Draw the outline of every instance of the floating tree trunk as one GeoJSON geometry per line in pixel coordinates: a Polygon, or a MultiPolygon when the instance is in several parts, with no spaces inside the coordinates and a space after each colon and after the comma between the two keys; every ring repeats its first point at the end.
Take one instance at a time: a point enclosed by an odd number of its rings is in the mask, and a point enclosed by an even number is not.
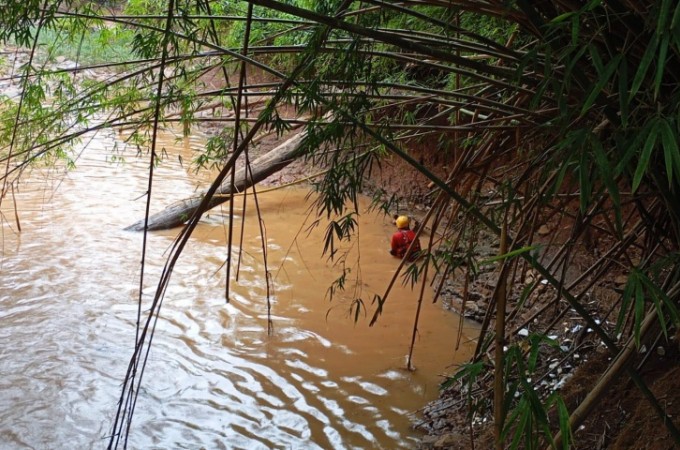
{"type": "MultiPolygon", "coordinates": [[[[241,192],[284,168],[302,154],[300,149],[305,133],[303,132],[297,134],[266,154],[254,160],[249,166],[250,171],[246,166],[236,171],[233,187],[230,182],[230,177],[221,185],[209,203],[208,210],[228,200],[232,193],[241,192]]],[[[148,217],[147,230],[157,230],[168,229],[183,225],[197,209],[206,192],[174,203],[159,212],[148,217]]],[[[125,228],[130,231],[143,231],[145,227],[145,220],[143,219],[125,228]]]]}

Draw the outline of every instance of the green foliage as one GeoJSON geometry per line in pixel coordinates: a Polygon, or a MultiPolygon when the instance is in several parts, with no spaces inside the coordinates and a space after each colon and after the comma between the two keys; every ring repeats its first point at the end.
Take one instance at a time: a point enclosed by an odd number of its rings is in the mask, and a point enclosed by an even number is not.
{"type": "Polygon", "coordinates": [[[514,258],[523,254],[527,252],[531,252],[535,250],[538,246],[527,246],[525,247],[519,248],[504,254],[492,257],[481,261],[478,265],[486,265],[495,263],[499,261],[514,258]]]}
{"type": "Polygon", "coordinates": [[[643,319],[649,308],[653,309],[657,313],[659,323],[664,334],[668,339],[668,324],[675,326],[680,325],[680,314],[675,303],[661,287],[661,277],[666,274],[668,270],[676,270],[679,254],[671,254],[645,269],[637,267],[632,268],[623,292],[622,303],[617,322],[616,329],[619,333],[628,317],[632,317],[633,333],[636,345],[640,346],[640,332],[643,319]]]}
{"type": "Polygon", "coordinates": [[[481,379],[485,373],[491,368],[481,360],[474,362],[469,362],[461,365],[454,375],[448,378],[439,385],[442,390],[453,388],[457,382],[463,383],[461,390],[465,396],[465,399],[468,406],[467,412],[468,420],[472,421],[475,416],[484,417],[488,413],[490,406],[487,400],[482,396],[475,395],[475,392],[479,387],[481,379]]]}
{"type": "Polygon", "coordinates": [[[418,282],[423,278],[426,269],[430,261],[436,264],[436,260],[429,255],[421,251],[420,255],[418,255],[419,259],[417,261],[409,263],[402,275],[402,281],[404,285],[410,285],[412,290],[418,282]]]}
{"type": "MultiPolygon", "coordinates": [[[[570,448],[573,438],[568,425],[569,413],[564,402],[556,391],[542,398],[531,382],[539,375],[541,348],[557,348],[557,342],[542,335],[532,334],[527,339],[527,351],[523,351],[523,345],[515,344],[508,347],[504,354],[504,378],[506,411],[503,415],[505,419],[500,437],[506,449],[534,449],[543,448],[543,442],[547,442],[551,448],[557,448],[552,436],[555,429],[559,429],[563,436],[561,446],[565,449],[570,448]],[[551,423],[550,417],[556,418],[558,423],[551,423]]],[[[480,360],[465,364],[451,377],[441,384],[442,390],[454,387],[458,382],[462,383],[461,391],[465,394],[468,405],[468,419],[473,420],[474,416],[483,417],[489,414],[490,405],[474,393],[489,370],[488,363],[480,360]]]]}
{"type": "MultiPolygon", "coordinates": [[[[474,12],[460,11],[458,20],[459,26],[464,30],[474,31],[471,34],[473,38],[480,36],[493,41],[500,45],[505,45],[513,34],[519,31],[518,24],[509,22],[503,18],[481,14],[474,12]]],[[[520,46],[528,41],[526,36],[520,36],[520,46]]],[[[453,12],[449,12],[449,16],[453,16],[453,12]]],[[[448,19],[453,21],[453,18],[448,19]]]]}
{"type": "MultiPolygon", "coordinates": [[[[675,35],[677,24],[669,20],[668,2],[657,2],[647,23],[652,33],[642,35],[648,41],[640,58],[638,46],[632,45],[623,52],[614,52],[610,47],[594,42],[590,37],[601,30],[597,27],[584,32],[583,23],[598,23],[602,8],[598,3],[590,3],[575,11],[556,17],[549,25],[547,46],[563,46],[555,55],[552,66],[561,65],[567,67],[561,86],[555,91],[558,98],[568,98],[570,89],[583,89],[587,94],[579,101],[579,116],[585,116],[597,112],[609,120],[613,132],[609,132],[610,142],[605,142],[592,130],[595,122],[589,121],[575,130],[571,127],[561,145],[568,146],[570,134],[588,135],[588,153],[593,154],[598,176],[611,173],[603,179],[618,211],[619,207],[616,179],[622,174],[629,178],[633,192],[639,188],[646,174],[663,172],[670,188],[676,184],[674,174],[679,168],[678,137],[675,113],[678,99],[677,95],[670,93],[671,85],[665,84],[665,104],[656,104],[664,79],[669,77],[666,66],[670,47],[678,42],[669,37],[675,35]],[[615,98],[621,112],[618,116],[613,113],[613,102],[605,98],[615,98]],[[620,144],[612,146],[612,140],[625,146],[619,154],[607,154],[613,149],[620,148],[620,144]],[[617,164],[611,163],[612,158],[617,164]]],[[[581,177],[582,205],[595,190],[589,189],[592,176],[581,177]]],[[[564,114],[560,118],[564,124],[574,121],[573,109],[562,104],[564,114]]]]}
{"type": "Polygon", "coordinates": [[[120,63],[128,61],[131,57],[131,50],[133,46],[133,31],[117,27],[102,27],[93,29],[84,30],[80,33],[66,32],[62,30],[49,29],[42,32],[39,37],[39,45],[44,48],[49,63],[54,63],[57,57],[62,57],[83,65],[120,63]]]}
{"type": "Polygon", "coordinates": [[[340,276],[331,284],[327,290],[326,294],[326,298],[330,301],[340,292],[344,292],[346,287],[347,282],[347,278],[352,269],[346,268],[343,265],[343,269],[340,276]]]}
{"type": "Polygon", "coordinates": [[[508,410],[501,437],[503,442],[511,441],[508,448],[514,450],[520,448],[528,450],[542,448],[540,440],[544,439],[554,448],[553,433],[549,419],[549,411],[555,407],[560,430],[568,432],[563,436],[563,448],[570,448],[570,434],[567,427],[569,415],[564,403],[556,392],[549,394],[543,401],[531,382],[536,373],[541,346],[545,344],[554,347],[558,346],[556,342],[544,336],[533,334],[528,337],[529,349],[526,356],[519,345],[513,345],[509,347],[504,356],[505,378],[505,404],[508,410]]]}
{"type": "Polygon", "coordinates": [[[338,241],[349,240],[356,230],[357,222],[355,217],[356,213],[351,212],[336,220],[329,221],[326,231],[324,241],[323,253],[328,255],[329,259],[333,259],[339,250],[338,241]]]}
{"type": "Polygon", "coordinates": [[[226,133],[216,136],[210,137],[207,141],[203,152],[196,155],[191,164],[195,166],[196,170],[208,168],[213,169],[217,169],[227,156],[231,149],[232,139],[231,135],[226,133]]]}
{"type": "Polygon", "coordinates": [[[36,31],[35,26],[38,22],[42,22],[42,26],[49,28],[55,25],[56,20],[55,15],[59,8],[70,8],[71,1],[60,1],[44,2],[40,0],[4,0],[2,7],[2,14],[0,14],[0,42],[4,43],[9,42],[14,42],[18,45],[28,47],[32,46],[36,35],[36,31]],[[43,10],[43,4],[47,8],[43,10]]]}
{"type": "MultiPolygon", "coordinates": [[[[87,126],[89,122],[89,114],[98,98],[94,97],[79,104],[77,109],[66,107],[77,95],[77,89],[70,77],[62,73],[53,73],[34,77],[35,83],[23,85],[22,102],[18,103],[6,97],[0,100],[0,154],[4,157],[11,152],[14,157],[15,169],[11,172],[32,164],[51,165],[61,160],[69,167],[73,167],[75,163],[71,156],[71,146],[79,141],[76,137],[69,140],[53,138],[63,134],[75,126],[87,126]]],[[[27,72],[31,67],[26,67],[27,72]]]]}

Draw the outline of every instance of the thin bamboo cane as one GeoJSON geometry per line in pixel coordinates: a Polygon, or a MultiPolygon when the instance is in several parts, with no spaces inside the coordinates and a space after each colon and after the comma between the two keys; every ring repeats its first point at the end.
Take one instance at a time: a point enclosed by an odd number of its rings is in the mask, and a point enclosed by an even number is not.
{"type": "MultiPolygon", "coordinates": [[[[510,265],[509,261],[501,260],[497,288],[494,296],[496,300],[496,316],[495,335],[494,342],[495,346],[494,367],[494,434],[495,446],[497,450],[503,450],[505,445],[501,438],[502,433],[505,421],[505,407],[504,403],[505,391],[504,362],[505,346],[505,328],[507,297],[507,276],[509,271],[510,265]]],[[[507,237],[507,211],[503,223],[500,240],[499,255],[507,254],[509,248],[507,237]]]]}

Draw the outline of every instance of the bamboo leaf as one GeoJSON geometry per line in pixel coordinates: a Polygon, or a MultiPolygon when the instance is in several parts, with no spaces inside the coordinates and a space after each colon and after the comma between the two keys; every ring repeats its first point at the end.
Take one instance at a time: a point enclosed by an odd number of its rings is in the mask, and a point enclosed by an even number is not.
{"type": "Polygon", "coordinates": [[[659,121],[655,120],[651,125],[650,129],[637,166],[633,180],[632,187],[632,192],[635,192],[639,186],[644,175],[648,169],[652,151],[656,142],[657,136],[659,129],[659,121]]]}
{"type": "Polygon", "coordinates": [[[654,82],[654,99],[657,100],[662,80],[663,78],[670,36],[667,32],[664,36],[661,42],[658,54],[657,67],[654,82]]]}
{"type": "Polygon", "coordinates": [[[668,22],[670,10],[671,2],[670,0],[662,0],[661,5],[658,16],[656,31],[657,34],[665,34],[666,28],[666,23],[668,22]]]}
{"type": "Polygon", "coordinates": [[[680,20],[680,3],[678,3],[674,12],[673,17],[671,21],[670,27],[671,33],[674,31],[680,20]]]}
{"type": "Polygon", "coordinates": [[[580,21],[578,16],[576,16],[571,18],[571,41],[573,45],[577,45],[578,43],[579,32],[580,26],[580,21]]]}
{"type": "Polygon", "coordinates": [[[564,162],[563,162],[561,166],[552,188],[554,194],[557,194],[564,181],[566,174],[567,170],[570,166],[570,162],[568,160],[564,162]]]}
{"type": "Polygon", "coordinates": [[[354,322],[357,323],[359,319],[361,310],[362,310],[363,302],[361,299],[356,299],[354,302],[354,306],[356,307],[354,315],[354,322]]]}
{"type": "Polygon", "coordinates": [[[372,301],[372,304],[377,304],[376,309],[369,325],[369,326],[373,326],[377,320],[378,318],[382,313],[384,305],[386,299],[381,296],[377,294],[375,294],[372,301]]]}
{"type": "Polygon", "coordinates": [[[595,68],[598,75],[602,76],[604,69],[603,63],[598,51],[597,47],[594,45],[589,45],[588,49],[592,64],[595,68]]]}
{"type": "Polygon", "coordinates": [[[635,293],[634,302],[634,329],[635,343],[639,348],[640,342],[640,337],[641,325],[643,320],[645,307],[645,300],[642,285],[640,281],[638,276],[635,276],[628,280],[634,280],[635,283],[634,288],[635,293]]]}
{"type": "Polygon", "coordinates": [[[529,405],[527,401],[522,401],[517,407],[521,415],[517,428],[515,430],[513,438],[510,447],[511,450],[515,450],[519,448],[519,445],[522,438],[531,434],[530,429],[526,428],[530,428],[531,416],[531,411],[529,405]]]}
{"type": "Polygon", "coordinates": [[[534,372],[538,358],[540,347],[540,341],[541,337],[535,334],[530,337],[530,347],[529,356],[528,360],[527,365],[529,372],[534,372]]]}
{"type": "Polygon", "coordinates": [[[657,295],[651,295],[652,301],[654,305],[654,308],[657,314],[662,331],[667,340],[668,334],[665,315],[664,315],[662,302],[657,295]]]}
{"type": "MultiPolygon", "coordinates": [[[[672,152],[673,158],[674,172],[676,176],[676,177],[680,176],[680,150],[676,150],[678,151],[672,152]]],[[[678,135],[676,134],[672,134],[672,139],[676,146],[677,148],[678,139],[678,135]]],[[[676,127],[672,127],[671,131],[676,130],[677,132],[677,125],[676,127]]],[[[673,146],[672,142],[670,145],[673,146]]]]}
{"type": "Polygon", "coordinates": [[[535,245],[531,246],[525,246],[515,250],[509,252],[502,255],[498,255],[484,260],[479,263],[479,265],[486,265],[494,263],[498,261],[503,260],[509,259],[523,254],[524,253],[529,252],[536,249],[538,247],[535,245]]]}
{"type": "Polygon", "coordinates": [[[669,187],[672,187],[674,168],[676,175],[680,175],[680,151],[678,147],[677,136],[673,133],[673,129],[667,120],[661,120],[660,123],[661,141],[663,146],[664,156],[669,187]]]}
{"type": "Polygon", "coordinates": [[[556,24],[561,23],[571,18],[577,14],[574,12],[568,12],[560,15],[554,18],[549,22],[552,24],[556,24]]]}
{"type": "Polygon", "coordinates": [[[598,7],[602,4],[602,0],[590,0],[590,2],[586,5],[584,9],[587,11],[591,11],[598,7]]]}
{"type": "Polygon", "coordinates": [[[517,302],[516,309],[520,311],[523,307],[530,294],[538,283],[535,281],[524,286],[517,302]]]}
{"type": "Polygon", "coordinates": [[[618,67],[622,57],[620,53],[608,63],[599,75],[600,75],[597,83],[588,96],[582,107],[580,115],[583,116],[592,106],[597,98],[600,94],[607,83],[618,67]]]}
{"type": "Polygon", "coordinates": [[[547,431],[546,435],[551,437],[551,434],[549,428],[547,413],[544,406],[533,388],[530,383],[527,382],[525,388],[528,391],[524,394],[528,397],[529,403],[531,406],[532,414],[536,421],[538,426],[545,431],[547,431]]]}
{"type": "Polygon", "coordinates": [[[628,60],[622,57],[618,72],[619,86],[619,100],[621,124],[624,127],[628,127],[630,107],[629,109],[630,98],[628,90],[628,85],[629,81],[628,74],[628,60]]]}
{"type": "Polygon", "coordinates": [[[561,397],[557,395],[556,398],[557,407],[560,432],[562,437],[562,446],[563,450],[569,450],[570,447],[571,449],[572,435],[573,437],[571,428],[569,424],[569,412],[564,402],[561,397]]]}
{"type": "Polygon", "coordinates": [[[590,166],[588,158],[588,153],[584,151],[581,151],[580,161],[578,166],[580,190],[580,208],[582,212],[586,212],[590,199],[592,190],[590,172],[590,166]]]}
{"type": "Polygon", "coordinates": [[[481,361],[463,364],[453,377],[447,378],[440,386],[441,389],[445,389],[453,385],[456,381],[463,380],[470,388],[482,372],[484,368],[483,360],[481,361]]]}
{"type": "Polygon", "coordinates": [[[634,289],[634,285],[629,276],[629,277],[624,288],[624,291],[622,295],[622,301],[615,328],[616,334],[620,333],[621,329],[624,324],[626,317],[628,317],[628,309],[631,302],[633,298],[634,289]]]}
{"type": "Polygon", "coordinates": [[[598,168],[598,172],[604,183],[609,193],[615,215],[615,224],[617,232],[620,237],[623,233],[622,217],[620,197],[618,187],[616,182],[612,176],[613,172],[601,142],[596,136],[591,136],[591,143],[595,157],[595,161],[598,168]]]}
{"type": "Polygon", "coordinates": [[[628,166],[630,162],[638,152],[639,147],[642,143],[648,133],[652,123],[648,123],[640,132],[634,133],[633,138],[629,141],[624,138],[616,142],[618,147],[623,147],[622,155],[614,170],[615,176],[618,176],[624,172],[628,166]]]}
{"type": "Polygon", "coordinates": [[[659,43],[658,35],[655,34],[651,39],[644,54],[640,62],[631,87],[630,98],[634,97],[638,91],[647,73],[649,67],[656,53],[659,43]]]}
{"type": "MultiPolygon", "coordinates": [[[[513,424],[518,421],[518,417],[521,423],[522,418],[520,415],[527,409],[523,406],[526,404],[526,400],[524,398],[520,398],[520,400],[515,408],[514,408],[506,419],[503,425],[503,429],[500,437],[501,441],[505,441],[509,434],[513,429],[513,424]]],[[[521,433],[516,432],[513,437],[513,439],[521,439],[521,433]],[[520,437],[516,437],[519,433],[520,437]]],[[[519,427],[515,427],[516,430],[520,429],[519,427]]]]}
{"type": "Polygon", "coordinates": [[[665,335],[667,336],[666,325],[666,320],[663,312],[664,308],[668,313],[670,318],[674,324],[679,322],[679,313],[676,306],[668,296],[654,281],[649,278],[646,274],[642,273],[640,276],[641,284],[645,287],[648,294],[654,302],[657,312],[659,316],[659,320],[665,335]]]}
{"type": "Polygon", "coordinates": [[[577,51],[570,59],[566,67],[565,73],[565,77],[570,77],[573,70],[575,66],[576,66],[590,46],[590,45],[586,46],[581,46],[577,51]]]}

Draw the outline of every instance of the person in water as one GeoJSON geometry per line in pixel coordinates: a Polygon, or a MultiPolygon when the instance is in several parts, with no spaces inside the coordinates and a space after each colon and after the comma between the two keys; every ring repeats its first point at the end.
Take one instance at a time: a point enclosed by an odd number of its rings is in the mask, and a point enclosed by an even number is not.
{"type": "Polygon", "coordinates": [[[398,229],[392,236],[390,254],[399,258],[404,258],[412,242],[414,242],[412,249],[407,258],[410,261],[414,261],[418,256],[421,249],[419,240],[416,237],[416,233],[410,229],[410,219],[406,216],[398,216],[395,221],[395,223],[398,229]]]}

